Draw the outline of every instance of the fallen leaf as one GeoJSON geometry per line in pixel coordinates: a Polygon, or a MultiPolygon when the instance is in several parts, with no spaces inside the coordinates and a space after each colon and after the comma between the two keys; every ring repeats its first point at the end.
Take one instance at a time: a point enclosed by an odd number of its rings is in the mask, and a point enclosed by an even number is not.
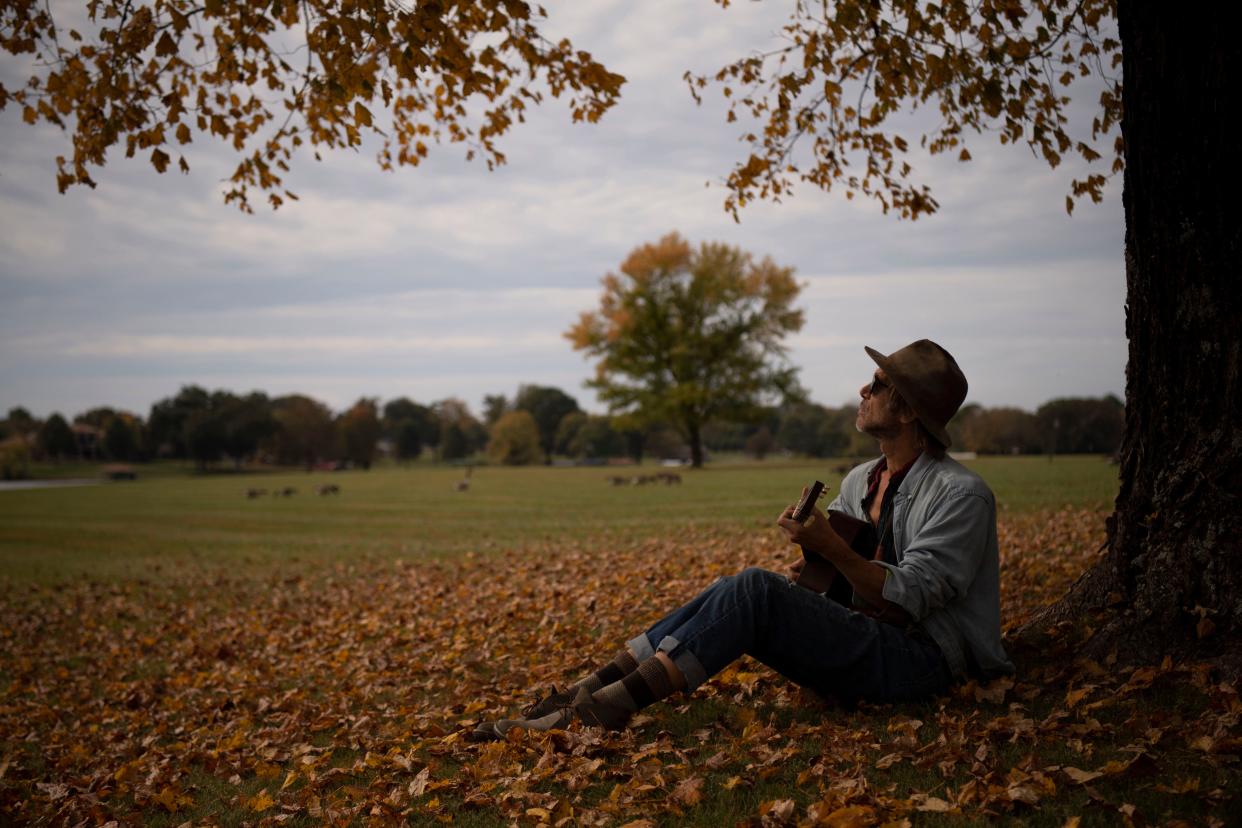
{"type": "Polygon", "coordinates": [[[878,769],[886,769],[901,761],[902,757],[900,754],[894,753],[890,753],[877,760],[874,767],[878,769]]]}
{"type": "Polygon", "coordinates": [[[684,780],[677,785],[669,797],[673,801],[688,806],[693,806],[699,804],[703,798],[702,790],[704,785],[704,779],[700,777],[692,777],[684,780]]]}
{"type": "Polygon", "coordinates": [[[247,805],[248,809],[255,812],[262,812],[271,808],[276,802],[266,790],[261,790],[260,792],[249,799],[247,805]]]}
{"type": "Polygon", "coordinates": [[[415,798],[422,796],[425,791],[430,780],[430,767],[424,767],[409,784],[407,788],[407,792],[410,797],[415,798]]]}
{"type": "Polygon", "coordinates": [[[1077,784],[1085,784],[1106,775],[1101,771],[1085,771],[1075,767],[1069,766],[1065,766],[1061,770],[1077,784]]]}
{"type": "Polygon", "coordinates": [[[998,704],[1003,703],[1006,692],[1014,686],[1013,678],[1006,676],[994,680],[986,685],[976,687],[974,693],[976,701],[998,704]]]}
{"type": "Polygon", "coordinates": [[[932,796],[927,796],[920,801],[916,806],[916,810],[925,812],[942,813],[956,812],[956,807],[951,803],[943,799],[932,796]]]}
{"type": "Polygon", "coordinates": [[[867,828],[876,824],[876,814],[873,808],[861,805],[856,805],[839,808],[816,821],[815,825],[824,828],[867,828]]]}
{"type": "Polygon", "coordinates": [[[791,820],[796,807],[793,799],[785,799],[762,802],[759,807],[759,814],[770,819],[781,821],[786,821],[791,820]]]}

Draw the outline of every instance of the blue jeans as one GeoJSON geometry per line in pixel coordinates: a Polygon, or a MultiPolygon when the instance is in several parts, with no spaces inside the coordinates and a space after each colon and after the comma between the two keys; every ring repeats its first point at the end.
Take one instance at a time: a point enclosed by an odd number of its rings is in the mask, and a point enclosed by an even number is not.
{"type": "Polygon", "coordinates": [[[819,594],[793,584],[782,574],[751,567],[736,575],[721,578],[684,606],[667,615],[627,644],[640,661],[663,650],[686,678],[688,693],[743,654],[750,655],[800,685],[837,699],[893,702],[925,699],[945,692],[953,682],[950,669],[938,647],[932,641],[851,610],[819,594]]]}

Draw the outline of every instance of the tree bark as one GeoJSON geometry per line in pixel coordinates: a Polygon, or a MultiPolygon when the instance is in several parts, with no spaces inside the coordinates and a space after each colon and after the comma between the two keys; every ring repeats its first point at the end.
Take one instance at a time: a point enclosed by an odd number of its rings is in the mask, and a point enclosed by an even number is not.
{"type": "Polygon", "coordinates": [[[1230,204],[1239,196],[1237,147],[1224,122],[1237,98],[1232,90],[1240,71],[1239,41],[1233,27],[1205,21],[1202,13],[1155,3],[1120,0],[1118,14],[1123,53],[1124,192],[1127,301],[1126,427],[1120,457],[1121,488],[1108,527],[1108,547],[1100,563],[1080,579],[1067,595],[1019,631],[1018,640],[1030,640],[1058,624],[1094,618],[1088,652],[1099,654],[1120,647],[1127,657],[1140,659],[1195,650],[1221,654],[1234,649],[1242,626],[1242,437],[1237,424],[1242,415],[1242,297],[1239,222],[1230,204]]]}
{"type": "Polygon", "coordinates": [[[697,423],[688,423],[687,428],[688,440],[691,453],[691,464],[692,468],[698,469],[702,468],[703,462],[703,453],[701,429],[697,423]]]}

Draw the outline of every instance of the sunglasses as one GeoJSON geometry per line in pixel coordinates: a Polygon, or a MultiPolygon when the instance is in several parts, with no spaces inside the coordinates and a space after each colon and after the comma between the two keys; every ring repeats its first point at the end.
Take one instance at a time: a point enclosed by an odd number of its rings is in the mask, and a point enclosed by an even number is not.
{"type": "Polygon", "coordinates": [[[873,376],[873,379],[868,388],[868,396],[874,396],[879,391],[892,387],[891,383],[882,380],[877,376],[873,376]]]}

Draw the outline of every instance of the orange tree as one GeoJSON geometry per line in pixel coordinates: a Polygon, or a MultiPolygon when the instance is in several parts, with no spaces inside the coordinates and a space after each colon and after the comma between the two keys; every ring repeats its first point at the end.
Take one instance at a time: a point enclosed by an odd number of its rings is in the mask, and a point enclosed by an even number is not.
{"type": "Polygon", "coordinates": [[[756,263],[749,254],[724,244],[704,244],[696,250],[675,233],[631,251],[617,274],[605,275],[599,310],[584,313],[566,335],[576,348],[598,358],[595,378],[587,382],[612,411],[634,425],[666,421],[674,426],[689,446],[694,467],[703,465],[702,426],[715,417],[746,419],[756,416],[767,398],[797,391],[795,369],[784,362],[783,337],[802,328],[803,314],[792,306],[800,290],[789,268],[781,268],[766,258],[756,263]]]}

